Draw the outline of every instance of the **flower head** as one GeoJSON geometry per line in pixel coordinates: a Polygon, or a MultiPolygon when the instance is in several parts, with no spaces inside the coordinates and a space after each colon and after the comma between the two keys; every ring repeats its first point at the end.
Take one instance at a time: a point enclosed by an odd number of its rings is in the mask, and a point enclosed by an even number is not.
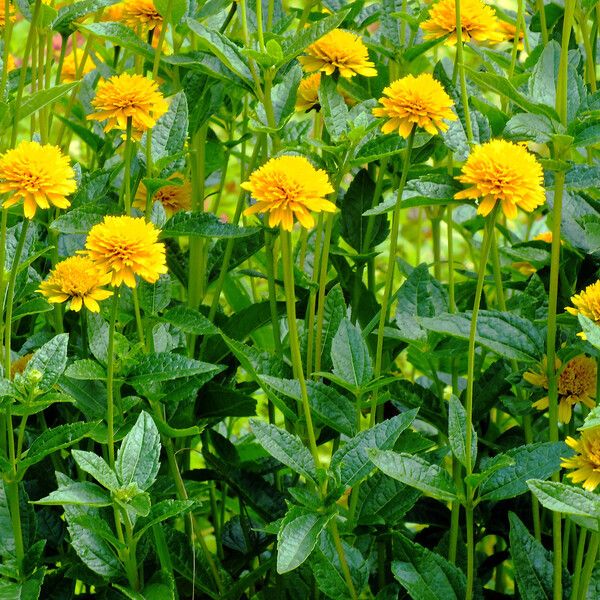
{"type": "Polygon", "coordinates": [[[320,71],[309,76],[302,79],[299,85],[297,93],[297,98],[295,107],[296,111],[303,111],[307,112],[313,109],[320,110],[318,93],[321,77],[320,71]]]}
{"type": "Polygon", "coordinates": [[[545,202],[542,167],[536,159],[524,146],[507,141],[496,139],[476,147],[471,153],[462,169],[462,175],[456,178],[463,183],[472,186],[454,195],[456,199],[475,199],[482,198],[477,211],[480,215],[487,216],[499,201],[506,218],[516,218],[518,207],[529,213],[545,202]]]}
{"type": "MultiPolygon", "coordinates": [[[[557,384],[559,405],[558,410],[558,417],[560,422],[567,423],[571,420],[573,406],[580,402],[589,408],[594,408],[595,404],[597,369],[595,360],[584,355],[579,355],[567,362],[561,370],[561,360],[556,359],[556,367],[559,371],[557,384]]],[[[525,380],[535,386],[542,387],[547,390],[549,386],[547,372],[547,361],[546,356],[536,371],[525,372],[523,376],[525,380]]],[[[546,410],[549,405],[549,399],[547,395],[533,404],[538,410],[546,410]]]]}
{"type": "Polygon", "coordinates": [[[101,288],[110,282],[112,276],[101,270],[96,263],[86,256],[74,256],[64,260],[56,265],[46,280],[40,284],[39,292],[46,297],[53,303],[59,303],[70,301],[69,308],[74,311],[80,311],[83,305],[92,312],[99,312],[99,306],[98,301],[102,301],[112,295],[112,291],[101,288]]]}
{"type": "Polygon", "coordinates": [[[285,155],[270,160],[251,174],[250,179],[240,186],[244,189],[250,191],[252,196],[257,202],[246,210],[244,215],[269,212],[269,227],[275,227],[281,223],[283,228],[288,231],[292,231],[294,215],[303,227],[310,228],[314,226],[314,219],[310,211],[322,212],[335,212],[335,204],[323,198],[334,190],[325,171],[315,169],[305,157],[285,155]]]}
{"type": "MultiPolygon", "coordinates": [[[[499,22],[492,8],[483,3],[482,0],[461,0],[460,5],[462,37],[464,42],[474,41],[481,42],[485,41],[498,42],[505,39],[503,34],[499,32],[499,22]]],[[[456,10],[455,0],[441,0],[433,5],[429,12],[429,18],[421,24],[421,29],[425,32],[424,39],[437,39],[448,35],[447,43],[455,44],[457,39],[456,26],[456,10]]]]}
{"type": "MultiPolygon", "coordinates": [[[[79,65],[76,62],[74,53],[70,53],[64,57],[61,73],[61,81],[66,82],[71,82],[77,80],[77,69],[79,65]]],[[[85,63],[81,73],[81,77],[91,72],[96,68],[94,64],[91,60],[87,60],[85,63]]]]}
{"type": "Polygon", "coordinates": [[[125,0],[123,3],[122,14],[122,18],[125,23],[135,29],[140,25],[146,29],[153,29],[162,24],[163,20],[162,16],[157,10],[154,4],[153,0],[125,0]]]}
{"type": "MultiPolygon", "coordinates": [[[[502,20],[498,19],[498,34],[503,38],[494,43],[510,42],[512,45],[514,42],[516,32],[516,28],[515,24],[502,20]]],[[[524,39],[524,33],[523,28],[520,28],[519,35],[519,40],[517,46],[517,50],[524,50],[524,45],[523,41],[524,39]]]]}
{"type": "Polygon", "coordinates": [[[107,7],[105,9],[102,16],[102,21],[114,22],[118,22],[123,19],[124,5],[123,1],[117,3],[107,7]]]}
{"type": "MultiPolygon", "coordinates": [[[[600,325],[600,279],[594,283],[589,285],[581,292],[571,297],[571,301],[574,307],[566,307],[566,311],[575,316],[580,314],[600,325]]],[[[580,332],[578,336],[585,340],[586,336],[584,332],[580,332]]]]}
{"type": "Polygon", "coordinates": [[[42,145],[37,142],[22,141],[16,148],[9,150],[0,157],[0,193],[10,193],[9,198],[4,201],[4,206],[9,207],[17,203],[20,199],[24,199],[24,215],[29,219],[33,218],[38,207],[45,209],[54,206],[61,208],[67,208],[70,204],[66,197],[76,190],[75,173],[71,166],[69,157],[63,155],[59,147],[51,145],[42,145]]]}
{"type": "MultiPolygon", "coordinates": [[[[6,21],[4,7],[0,8],[0,29],[4,29],[6,25],[6,21]]],[[[16,20],[15,10],[14,7],[12,3],[10,3],[9,6],[9,20],[14,23],[16,20]]]]}
{"type": "Polygon", "coordinates": [[[114,287],[123,283],[132,288],[136,287],[135,274],[139,276],[150,283],[156,282],[160,275],[167,272],[164,244],[157,241],[160,232],[152,223],[146,222],[144,218],[138,218],[127,216],[106,216],[102,222],[92,227],[88,235],[85,246],[85,252],[97,265],[111,274],[111,282],[114,287]]]}
{"type": "Polygon", "coordinates": [[[434,136],[440,131],[446,131],[449,127],[443,120],[457,120],[456,116],[452,111],[453,102],[440,83],[426,72],[416,77],[411,75],[395,81],[383,91],[384,96],[379,101],[384,107],[373,108],[373,115],[389,118],[382,126],[382,133],[390,133],[397,130],[402,137],[407,138],[414,126],[421,127],[434,136]]]}
{"type": "Polygon", "coordinates": [[[92,101],[93,107],[98,111],[87,116],[86,118],[101,121],[108,120],[104,130],[108,132],[114,129],[126,130],[128,117],[132,119],[133,132],[135,137],[140,137],[141,133],[154,126],[158,118],[167,112],[167,103],[158,89],[156,82],[141,75],[131,75],[124,73],[99,83],[95,97],[92,101]]]}
{"type": "Polygon", "coordinates": [[[561,466],[567,469],[575,469],[572,473],[566,474],[575,483],[579,483],[583,482],[583,488],[589,491],[594,491],[600,483],[600,427],[592,427],[582,431],[579,439],[575,439],[571,437],[567,437],[565,441],[567,445],[571,447],[577,453],[574,457],[562,459],[561,466]]]}
{"type": "Polygon", "coordinates": [[[337,70],[342,77],[350,78],[357,74],[369,77],[378,75],[373,62],[369,61],[368,51],[361,38],[356,34],[340,29],[334,29],[309,46],[306,51],[308,55],[299,57],[300,62],[306,72],[322,71],[331,76],[337,70]]]}
{"type": "MultiPolygon", "coordinates": [[[[153,195],[153,201],[158,201],[163,205],[166,214],[169,218],[173,213],[185,210],[190,210],[191,206],[192,192],[190,180],[185,180],[181,185],[175,182],[171,185],[165,185],[156,190],[153,195]]],[[[147,191],[146,187],[142,181],[139,186],[132,206],[144,211],[146,207],[147,191]]],[[[177,173],[168,178],[171,179],[182,178],[181,174],[177,173]]]]}

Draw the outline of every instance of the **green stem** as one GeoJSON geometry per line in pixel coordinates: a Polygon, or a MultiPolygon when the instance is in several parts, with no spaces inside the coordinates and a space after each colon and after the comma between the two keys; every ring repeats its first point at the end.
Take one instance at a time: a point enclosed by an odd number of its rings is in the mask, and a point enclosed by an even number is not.
{"type": "Polygon", "coordinates": [[[587,14],[583,11],[579,11],[578,20],[585,51],[587,80],[592,93],[595,93],[597,89],[596,72],[596,67],[587,19],[587,14]]]}
{"type": "Polygon", "coordinates": [[[281,228],[280,238],[281,240],[282,262],[288,323],[288,337],[294,374],[300,385],[301,397],[301,406],[306,424],[309,445],[316,467],[320,468],[320,462],[312,419],[300,348],[296,317],[294,271],[291,237],[291,233],[281,228]]]}
{"type": "MultiPolygon", "coordinates": [[[[274,260],[274,238],[273,233],[267,230],[265,234],[266,262],[269,300],[273,337],[275,351],[277,356],[281,356],[282,352],[281,335],[279,323],[279,317],[277,307],[277,293],[275,285],[274,260]]],[[[270,399],[268,404],[271,405],[270,399]]]]}
{"type": "Polygon", "coordinates": [[[155,80],[157,79],[162,51],[162,50],[166,36],[168,25],[171,20],[173,5],[173,0],[167,0],[167,5],[162,25],[155,52],[152,74],[152,79],[155,80]]]}
{"type": "Polygon", "coordinates": [[[8,64],[10,53],[10,46],[12,35],[13,25],[10,16],[11,0],[5,0],[4,5],[4,11],[5,23],[3,35],[3,56],[2,54],[3,64],[2,73],[0,83],[0,98],[4,99],[5,93],[8,74],[8,64]]]}
{"type": "Polygon", "coordinates": [[[126,215],[130,215],[131,211],[131,180],[132,144],[132,117],[127,117],[125,149],[124,150],[125,154],[124,159],[124,188],[123,192],[124,204],[124,208],[126,215]]]}
{"type": "Polygon", "coordinates": [[[581,581],[581,572],[585,547],[585,543],[587,535],[587,529],[583,528],[580,528],[574,565],[574,570],[572,582],[572,590],[570,600],[577,600],[581,581]]]}
{"type": "Polygon", "coordinates": [[[25,219],[22,223],[21,230],[11,267],[9,278],[7,291],[5,324],[4,347],[5,354],[4,357],[4,371],[5,377],[10,378],[11,366],[11,349],[12,327],[12,320],[15,288],[21,257],[26,239],[30,221],[29,219],[25,219]]]}
{"type": "Polygon", "coordinates": [[[600,539],[600,534],[597,532],[592,532],[582,572],[579,594],[579,600],[585,600],[588,596],[588,590],[594,568],[596,561],[600,539]]]}
{"type": "MultiPolygon", "coordinates": [[[[379,319],[375,360],[374,379],[376,379],[381,375],[383,350],[384,330],[388,312],[387,308],[390,301],[392,292],[400,221],[401,201],[410,165],[411,156],[416,128],[413,126],[408,138],[404,158],[401,177],[397,193],[396,203],[393,211],[391,233],[389,251],[384,292],[379,319]]],[[[373,391],[371,406],[369,425],[371,428],[375,423],[377,409],[378,391],[373,391]]]]}
{"type": "Polygon", "coordinates": [[[114,450],[114,368],[115,364],[114,349],[114,338],[118,308],[120,288],[116,288],[113,297],[111,305],[107,346],[107,440],[109,460],[109,465],[113,468],[115,459],[114,450]]]}
{"type": "Polygon", "coordinates": [[[122,509],[119,511],[125,526],[125,543],[126,547],[123,552],[124,556],[125,569],[130,587],[135,591],[140,591],[140,585],[136,553],[138,547],[133,535],[133,527],[126,509],[122,509]]]}
{"type": "Polygon", "coordinates": [[[465,70],[464,65],[464,58],[462,34],[461,11],[460,0],[455,0],[456,26],[456,57],[460,81],[461,98],[464,112],[465,126],[466,133],[469,144],[473,143],[473,135],[470,112],[465,70]]]}
{"type": "Polygon", "coordinates": [[[339,531],[334,517],[330,522],[329,526],[330,532],[331,532],[339,559],[345,582],[350,594],[351,600],[357,600],[358,596],[356,592],[349,567],[346,558],[339,531]]]}
{"type": "MultiPolygon", "coordinates": [[[[306,371],[309,376],[313,373],[313,364],[315,325],[315,311],[317,294],[317,290],[311,286],[309,293],[309,298],[307,312],[307,342],[306,371]]],[[[311,277],[311,283],[317,284],[319,276],[319,267],[322,247],[323,227],[323,213],[319,213],[314,239],[313,265],[311,277]]]]}
{"type": "Polygon", "coordinates": [[[440,222],[441,220],[439,216],[431,217],[432,238],[433,246],[434,276],[437,280],[441,280],[441,231],[440,222]]]}
{"type": "Polygon", "coordinates": [[[544,46],[548,44],[549,38],[547,24],[545,12],[544,0],[537,0],[536,3],[538,12],[540,19],[540,26],[541,32],[542,42],[544,46]]]}
{"type": "MultiPolygon", "coordinates": [[[[468,348],[468,361],[465,405],[466,417],[465,468],[467,477],[473,473],[473,469],[471,449],[472,442],[473,402],[474,376],[475,372],[475,353],[477,321],[482,295],[488,256],[492,242],[498,205],[497,203],[491,214],[487,217],[484,232],[473,308],[471,319],[468,348]]],[[[473,593],[474,577],[475,573],[474,564],[474,553],[475,549],[473,525],[473,491],[465,478],[465,486],[466,500],[465,504],[466,524],[467,559],[467,579],[466,600],[471,600],[473,593]]]]}
{"type": "Polygon", "coordinates": [[[513,44],[511,54],[511,60],[508,72],[508,77],[509,79],[513,77],[517,59],[519,41],[521,29],[521,24],[523,20],[524,14],[524,4],[523,0],[517,0],[517,14],[515,26],[515,36],[513,40],[513,44]]]}
{"type": "Polygon", "coordinates": [[[137,288],[131,288],[135,316],[137,332],[139,340],[143,348],[145,349],[147,348],[141,314],[137,288]]]}

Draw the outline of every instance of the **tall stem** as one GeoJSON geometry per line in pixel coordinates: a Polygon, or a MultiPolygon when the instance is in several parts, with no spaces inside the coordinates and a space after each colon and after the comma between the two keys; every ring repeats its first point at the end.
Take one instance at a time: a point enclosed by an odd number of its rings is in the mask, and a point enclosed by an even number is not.
{"type": "Polygon", "coordinates": [[[465,128],[468,142],[473,143],[473,134],[469,106],[469,102],[465,71],[464,66],[464,58],[462,33],[461,10],[461,0],[455,0],[456,28],[456,58],[460,81],[461,100],[463,105],[465,124],[465,128]]]}
{"type": "Polygon", "coordinates": [[[115,364],[114,355],[114,338],[118,308],[119,296],[120,288],[116,288],[112,300],[108,332],[107,353],[107,441],[110,467],[113,467],[115,459],[114,452],[114,368],[115,364]]]}
{"type": "Polygon", "coordinates": [[[299,380],[301,395],[301,406],[306,424],[309,446],[316,466],[320,468],[320,463],[311,413],[301,354],[296,318],[295,295],[295,287],[293,271],[293,259],[291,239],[291,233],[281,228],[281,240],[282,262],[288,323],[288,334],[292,363],[295,377],[299,380]]]}
{"type": "MultiPolygon", "coordinates": [[[[393,212],[391,232],[389,251],[384,292],[379,319],[375,360],[374,377],[377,378],[381,375],[382,365],[384,331],[393,285],[400,220],[400,214],[402,197],[409,169],[415,133],[415,127],[414,125],[408,137],[403,164],[401,177],[397,193],[396,203],[393,212]]],[[[370,427],[374,426],[376,418],[378,394],[376,389],[372,394],[370,417],[370,427]]]]}
{"type": "Polygon", "coordinates": [[[592,532],[582,572],[578,600],[586,600],[589,586],[596,561],[600,539],[600,534],[597,532],[592,532]]]}
{"type": "MultiPolygon", "coordinates": [[[[466,418],[465,467],[467,477],[471,476],[473,469],[471,447],[472,442],[473,396],[475,365],[475,347],[478,315],[481,301],[488,256],[493,238],[493,234],[498,207],[497,203],[494,209],[487,218],[485,226],[476,287],[474,304],[471,319],[468,348],[468,362],[465,406],[466,418]]],[[[474,576],[475,572],[474,565],[474,552],[475,548],[473,518],[473,491],[466,478],[465,485],[466,500],[465,504],[466,524],[467,559],[467,579],[466,600],[471,600],[473,593],[474,576]]]]}
{"type": "MultiPolygon", "coordinates": [[[[275,285],[274,258],[274,234],[267,230],[265,234],[266,262],[268,287],[270,311],[272,326],[273,338],[275,351],[278,356],[281,356],[282,350],[281,339],[281,335],[279,323],[279,317],[277,309],[277,294],[275,285]]],[[[269,399],[269,406],[271,406],[271,402],[269,399]]]]}
{"type": "Polygon", "coordinates": [[[132,117],[127,118],[126,134],[124,164],[124,190],[123,194],[124,202],[124,207],[126,215],[130,215],[131,211],[131,178],[132,146],[133,145],[132,138],[132,117]]]}

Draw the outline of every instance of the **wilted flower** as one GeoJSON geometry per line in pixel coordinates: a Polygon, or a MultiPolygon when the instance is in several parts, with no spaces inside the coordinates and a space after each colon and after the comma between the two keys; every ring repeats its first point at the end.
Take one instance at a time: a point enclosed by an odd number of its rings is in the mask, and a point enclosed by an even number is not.
{"type": "MultiPolygon", "coordinates": [[[[166,214],[169,218],[174,212],[191,209],[192,191],[190,180],[186,180],[179,184],[175,183],[162,186],[154,192],[153,200],[162,203],[166,214]]],[[[146,187],[142,181],[139,186],[132,206],[143,211],[146,209],[147,191],[146,187]]],[[[168,178],[171,179],[182,179],[182,175],[177,173],[168,178]]]]}
{"type": "Polygon", "coordinates": [[[308,55],[299,57],[300,62],[306,72],[322,71],[331,76],[337,70],[342,77],[350,78],[357,74],[369,77],[378,75],[373,62],[369,61],[368,51],[359,35],[344,30],[336,29],[331,31],[308,47],[306,51],[308,55]]]}
{"type": "Polygon", "coordinates": [[[481,199],[477,212],[486,217],[499,201],[506,218],[516,218],[518,207],[529,213],[545,202],[542,167],[533,155],[522,145],[503,140],[493,140],[474,148],[462,169],[462,174],[456,178],[463,183],[472,186],[454,195],[456,199],[481,199]]]}
{"type": "Polygon", "coordinates": [[[152,0],[124,0],[122,7],[122,19],[126,24],[135,29],[140,26],[146,29],[153,29],[162,24],[163,20],[162,16],[157,10],[152,0]]]}
{"type": "Polygon", "coordinates": [[[244,214],[269,213],[269,227],[275,227],[281,223],[283,229],[291,232],[295,216],[303,227],[310,228],[314,226],[314,219],[311,212],[332,212],[336,210],[335,204],[325,199],[326,195],[334,191],[324,170],[316,170],[305,157],[284,155],[270,160],[251,174],[250,179],[241,185],[243,189],[248,190],[257,202],[245,210],[244,214]]]}
{"type": "Polygon", "coordinates": [[[446,131],[448,127],[444,120],[457,120],[456,116],[452,111],[453,102],[440,83],[426,72],[416,77],[411,75],[395,81],[383,91],[384,96],[378,100],[384,106],[372,109],[373,114],[378,117],[384,117],[388,119],[382,126],[382,133],[390,133],[397,130],[402,137],[407,138],[414,126],[421,127],[434,136],[440,131],[446,131]]]}
{"type": "Polygon", "coordinates": [[[44,209],[54,206],[61,208],[67,208],[70,204],[66,197],[76,190],[75,173],[71,166],[69,157],[63,155],[59,147],[48,144],[42,145],[37,142],[22,141],[16,148],[9,150],[0,157],[0,193],[7,193],[11,194],[4,202],[4,207],[9,207],[24,199],[24,216],[32,220],[38,207],[44,209]]]}
{"type": "MultiPolygon", "coordinates": [[[[571,301],[575,307],[566,307],[566,311],[575,316],[580,314],[600,325],[600,279],[594,283],[589,285],[581,292],[571,297],[571,301]]],[[[586,339],[586,335],[583,331],[578,334],[582,339],[586,339]]]]}
{"type": "MultiPolygon", "coordinates": [[[[480,0],[460,0],[460,10],[462,37],[464,42],[474,41],[481,42],[487,41],[496,42],[501,41],[506,38],[499,31],[499,22],[493,9],[485,4],[480,0]]],[[[421,24],[421,28],[425,33],[425,39],[437,39],[448,35],[447,42],[454,45],[457,41],[456,24],[456,7],[455,0],[441,0],[433,5],[429,12],[429,18],[421,24]]]]}
{"type": "Polygon", "coordinates": [[[87,116],[89,120],[108,121],[104,129],[107,133],[113,129],[127,130],[127,119],[131,117],[134,137],[138,137],[145,131],[155,125],[158,118],[167,112],[168,106],[155,81],[140,75],[131,75],[124,73],[99,83],[95,97],[92,101],[93,107],[98,111],[87,116]]]}
{"type": "Polygon", "coordinates": [[[74,311],[80,311],[83,305],[92,312],[99,312],[99,302],[111,296],[113,292],[102,288],[111,281],[111,275],[101,270],[96,263],[86,256],[74,256],[64,260],[56,265],[46,280],[40,284],[39,292],[47,298],[52,303],[59,303],[70,301],[69,308],[74,311]]]}
{"type": "Polygon", "coordinates": [[[566,474],[574,483],[582,483],[584,489],[593,492],[600,483],[600,427],[593,427],[588,429],[583,430],[579,439],[577,440],[569,436],[564,441],[578,454],[571,458],[562,458],[561,467],[575,470],[571,473],[566,474]]]}
{"type": "MultiPolygon", "coordinates": [[[[556,359],[556,367],[559,371],[557,381],[559,406],[558,407],[558,417],[560,422],[567,423],[571,420],[573,406],[580,402],[589,408],[594,408],[595,404],[597,370],[596,361],[584,355],[579,355],[568,361],[561,370],[561,360],[556,359]]],[[[523,376],[525,380],[533,385],[548,389],[547,360],[545,358],[537,370],[525,372],[523,376]]],[[[532,405],[539,410],[546,410],[549,405],[549,397],[545,396],[532,405]]]]}
{"type": "Polygon", "coordinates": [[[92,227],[86,240],[85,252],[98,266],[111,274],[111,282],[114,287],[123,283],[132,288],[136,287],[135,275],[139,275],[143,279],[150,283],[155,283],[160,275],[167,272],[164,244],[157,241],[160,232],[151,222],[146,222],[144,218],[138,218],[127,216],[106,216],[102,222],[92,227]]]}

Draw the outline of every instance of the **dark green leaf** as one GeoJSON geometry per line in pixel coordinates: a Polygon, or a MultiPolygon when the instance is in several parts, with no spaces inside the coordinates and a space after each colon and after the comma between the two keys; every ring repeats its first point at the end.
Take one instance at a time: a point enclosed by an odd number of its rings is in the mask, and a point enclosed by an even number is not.
{"type": "MultiPolygon", "coordinates": [[[[453,453],[463,466],[467,465],[466,452],[466,439],[467,423],[466,412],[460,401],[455,395],[451,395],[449,403],[448,428],[448,433],[450,445],[453,453]]],[[[477,455],[477,435],[472,425],[470,425],[471,429],[471,465],[475,464],[477,455]]]]}
{"type": "Polygon", "coordinates": [[[47,391],[55,385],[65,369],[67,362],[67,348],[69,335],[65,333],[57,335],[35,352],[34,355],[28,363],[23,373],[24,377],[29,377],[32,373],[37,372],[41,374],[41,379],[36,386],[42,391],[47,391]]]}
{"type": "Polygon", "coordinates": [[[182,212],[177,213],[170,218],[162,229],[161,236],[166,238],[183,236],[207,238],[241,238],[251,236],[257,232],[257,228],[249,227],[239,227],[230,223],[223,223],[218,217],[211,213],[199,212],[182,212]]]}

